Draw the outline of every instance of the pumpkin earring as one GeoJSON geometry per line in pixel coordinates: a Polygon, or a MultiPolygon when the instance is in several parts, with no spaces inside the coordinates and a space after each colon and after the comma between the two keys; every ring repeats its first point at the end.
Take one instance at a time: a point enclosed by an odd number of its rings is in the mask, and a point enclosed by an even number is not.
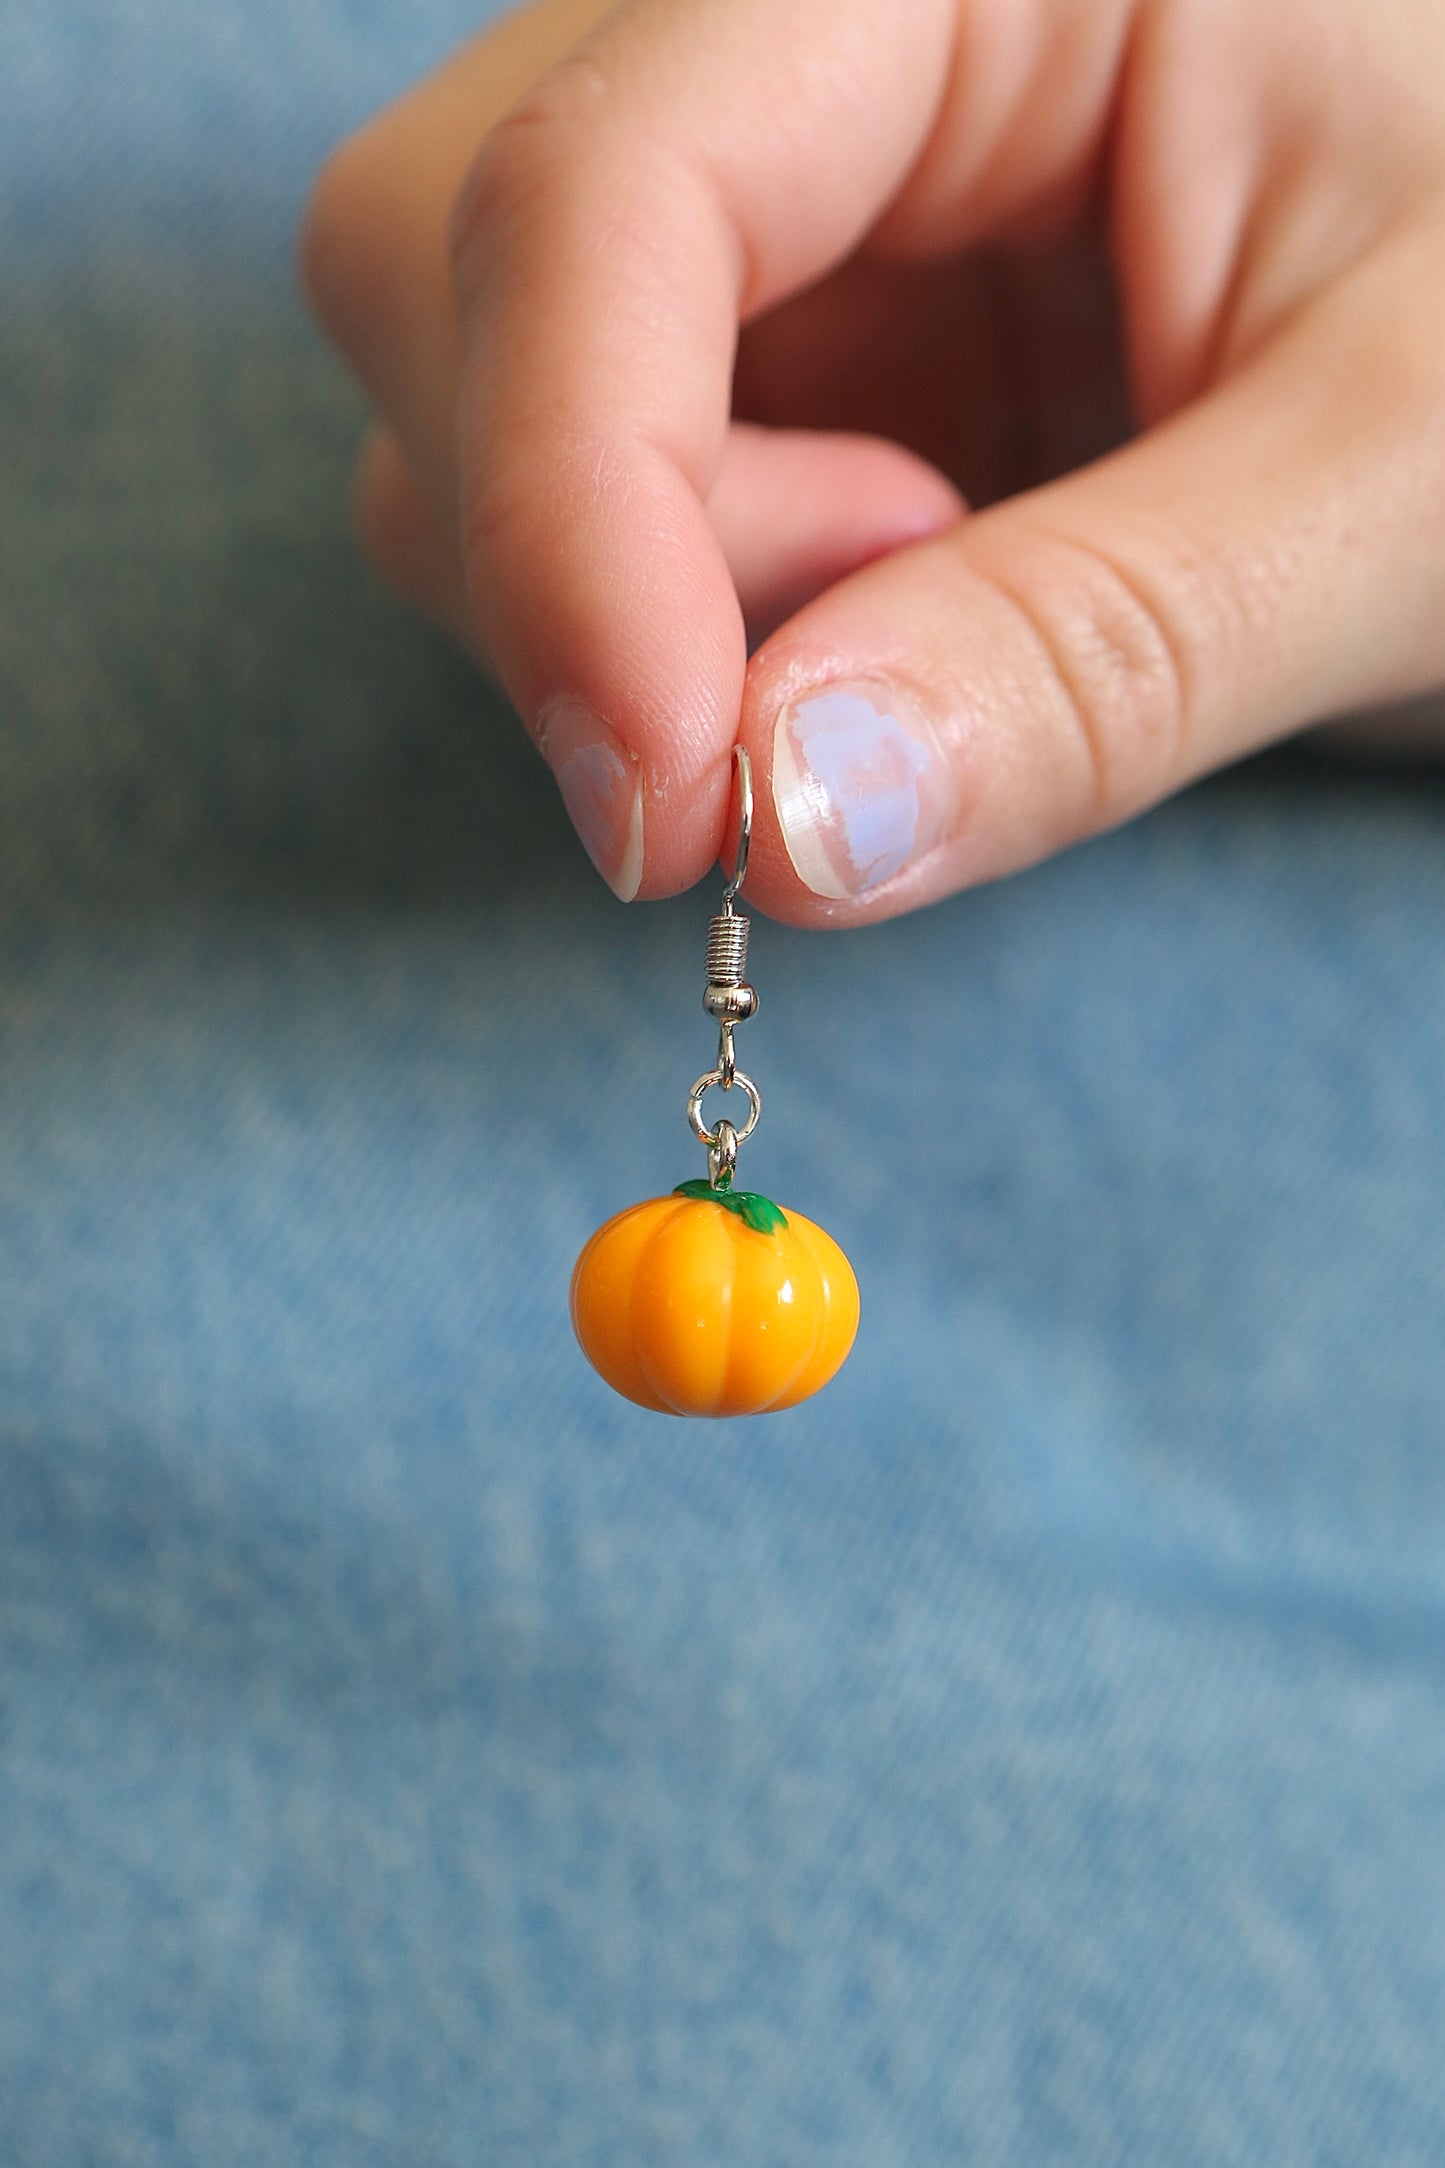
{"type": "Polygon", "coordinates": [[[687,1120],[708,1154],[708,1175],[618,1213],[592,1236],[576,1262],[571,1285],[571,1316],[583,1352],[610,1386],[644,1408],[685,1415],[728,1416],[777,1411],[810,1397],[835,1375],[853,1344],[860,1310],[856,1279],[846,1257],[828,1234],[801,1215],[732,1185],[739,1149],[756,1127],[762,1101],[755,1083],[735,1065],[734,1029],[756,1013],[759,999],[744,977],[750,920],[735,907],[747,869],[753,807],[750,756],[741,745],[734,749],[740,826],[734,870],[707,936],[705,1011],[719,1023],[718,1064],[695,1082],[687,1102],[687,1120]],[[742,1093],[749,1107],[740,1128],[722,1116],[709,1128],[702,1119],[703,1096],[713,1087],[742,1093]]]}

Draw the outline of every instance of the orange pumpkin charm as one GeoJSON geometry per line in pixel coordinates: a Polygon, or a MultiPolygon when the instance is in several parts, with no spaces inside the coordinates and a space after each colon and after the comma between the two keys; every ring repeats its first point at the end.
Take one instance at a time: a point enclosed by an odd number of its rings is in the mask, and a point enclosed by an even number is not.
{"type": "Polygon", "coordinates": [[[852,1347],[859,1316],[858,1287],[848,1259],[828,1234],[798,1213],[784,1213],[766,1198],[697,1181],[617,1214],[592,1236],[577,1261],[571,1285],[571,1316],[582,1350],[608,1384],[641,1407],[684,1415],[733,1416],[780,1410],[808,1398],[832,1378],[852,1347]]]}

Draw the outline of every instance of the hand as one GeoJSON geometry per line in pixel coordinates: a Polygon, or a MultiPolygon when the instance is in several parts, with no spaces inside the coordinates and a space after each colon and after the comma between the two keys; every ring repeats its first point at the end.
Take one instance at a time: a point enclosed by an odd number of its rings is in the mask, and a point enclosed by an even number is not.
{"type": "Polygon", "coordinates": [[[1311,721],[1425,691],[1445,678],[1445,18],[1435,0],[784,0],[546,0],[484,36],[341,148],[319,180],[303,244],[308,289],[385,417],[364,455],[359,514],[371,552],[390,581],[489,657],[556,774],[584,842],[620,895],[661,896],[699,879],[722,845],[734,738],[749,744],[759,785],[749,897],[779,918],[816,926],[877,920],[1026,864],[1311,721]]]}

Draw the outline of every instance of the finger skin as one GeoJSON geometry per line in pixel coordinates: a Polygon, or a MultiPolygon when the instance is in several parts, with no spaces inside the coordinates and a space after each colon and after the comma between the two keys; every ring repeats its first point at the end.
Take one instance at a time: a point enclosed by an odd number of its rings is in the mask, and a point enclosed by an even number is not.
{"type": "MultiPolygon", "coordinates": [[[[895,446],[876,440],[734,425],[707,511],[727,557],[753,646],[811,598],[856,567],[956,523],[967,509],[956,491],[936,470],[895,446]]],[[[455,533],[438,521],[399,440],[388,428],[372,428],[358,458],[355,492],[356,524],[364,552],[383,582],[485,661],[468,604],[461,556],[455,533]]]]}
{"type": "Polygon", "coordinates": [[[459,202],[453,233],[464,353],[461,405],[462,532],[471,602],[504,684],[549,757],[583,747],[611,776],[614,859],[642,820],[641,895],[667,894],[700,878],[719,850],[746,660],[746,632],[730,567],[704,507],[720,473],[728,436],[731,368],[739,319],[821,272],[851,248],[925,141],[948,49],[949,8],[923,0],[901,20],[893,9],[803,0],[779,19],[754,0],[697,0],[687,11],[644,5],[615,17],[490,136],[459,202]],[[779,129],[771,99],[758,102],[758,52],[770,52],[773,96],[806,113],[807,127],[779,129]]]}
{"type": "Polygon", "coordinates": [[[625,894],[663,894],[700,873],[718,843],[738,714],[764,783],[751,891],[781,916],[820,926],[884,916],[1014,867],[1128,814],[1218,762],[1324,714],[1422,690],[1445,674],[1439,505],[1445,17],[1405,0],[1374,17],[1334,0],[1215,0],[1025,0],[1010,10],[966,0],[899,13],[874,0],[800,0],[782,16],[754,0],[639,0],[618,10],[492,127],[453,213],[452,266],[462,329],[439,333],[434,171],[427,306],[364,359],[418,486],[462,552],[465,627],[490,648],[602,871],[625,894]],[[881,261],[1069,227],[1105,195],[1143,437],[1125,451],[970,519],[942,501],[940,480],[844,442],[743,436],[728,410],[738,326],[817,283],[855,249],[881,261]],[[897,726],[873,765],[859,833],[792,849],[777,811],[827,799],[812,753],[839,775],[864,741],[874,695],[897,726]],[[779,708],[830,684],[843,696],[779,738],[779,708]],[[447,454],[444,425],[460,368],[459,451],[447,454]],[[912,856],[883,831],[912,803],[912,856]],[[799,604],[747,665],[747,642],[799,604]]]}
{"type": "Polygon", "coordinates": [[[333,151],[314,184],[297,244],[300,279],[312,307],[348,359],[396,436],[439,522],[456,528],[456,413],[458,342],[448,243],[448,214],[479,145],[493,124],[607,14],[610,0],[548,0],[500,18],[333,151]]]}
{"type": "Polygon", "coordinates": [[[866,563],[957,524],[967,509],[960,495],[936,469],[897,446],[876,438],[823,432],[774,430],[735,423],[730,430],[719,472],[705,507],[734,581],[752,647],[819,592],[866,563]]]}
{"type": "Polygon", "coordinates": [[[790,621],[751,662],[743,732],[761,778],[749,893],[767,911],[799,924],[846,925],[892,916],[977,881],[1001,876],[1132,814],[1208,769],[1316,718],[1422,692],[1445,676],[1445,587],[1439,550],[1420,547],[1445,483],[1445,218],[1403,234],[1325,294],[1243,372],[1107,461],[984,513],[829,590],[790,621]],[[789,806],[790,714],[830,687],[858,685],[920,745],[912,855],[897,871],[854,894],[818,893],[840,862],[789,847],[779,814],[789,806]]]}
{"type": "MultiPolygon", "coordinates": [[[[459,355],[447,246],[447,215],[479,140],[505,109],[606,12],[593,0],[546,0],[464,45],[445,65],[376,117],[329,160],[314,190],[301,244],[302,276],[314,307],[361,377],[385,419],[384,435],[366,446],[358,468],[357,514],[363,548],[384,581],[483,657],[485,646],[465,593],[457,534],[456,416],[459,355]]],[[[924,461],[882,440],[732,427],[705,508],[736,591],[751,645],[824,586],[877,555],[953,522],[963,509],[956,491],[924,461]]]]}
{"type": "Polygon", "coordinates": [[[354,504],[357,533],[374,572],[403,600],[430,617],[460,643],[475,650],[459,552],[454,533],[439,525],[395,435],[379,426],[368,433],[357,462],[354,504]]]}

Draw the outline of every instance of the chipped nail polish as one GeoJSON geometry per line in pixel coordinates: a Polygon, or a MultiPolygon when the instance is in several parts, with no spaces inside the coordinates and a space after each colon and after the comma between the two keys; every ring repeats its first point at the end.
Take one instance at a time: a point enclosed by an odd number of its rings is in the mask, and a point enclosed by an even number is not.
{"type": "Polygon", "coordinates": [[[861,682],[827,685],[794,697],[779,711],[774,736],[771,788],[787,851],[798,877],[816,895],[842,901],[882,884],[933,844],[944,831],[950,802],[948,769],[929,726],[897,689],[883,683],[861,682]]]}

